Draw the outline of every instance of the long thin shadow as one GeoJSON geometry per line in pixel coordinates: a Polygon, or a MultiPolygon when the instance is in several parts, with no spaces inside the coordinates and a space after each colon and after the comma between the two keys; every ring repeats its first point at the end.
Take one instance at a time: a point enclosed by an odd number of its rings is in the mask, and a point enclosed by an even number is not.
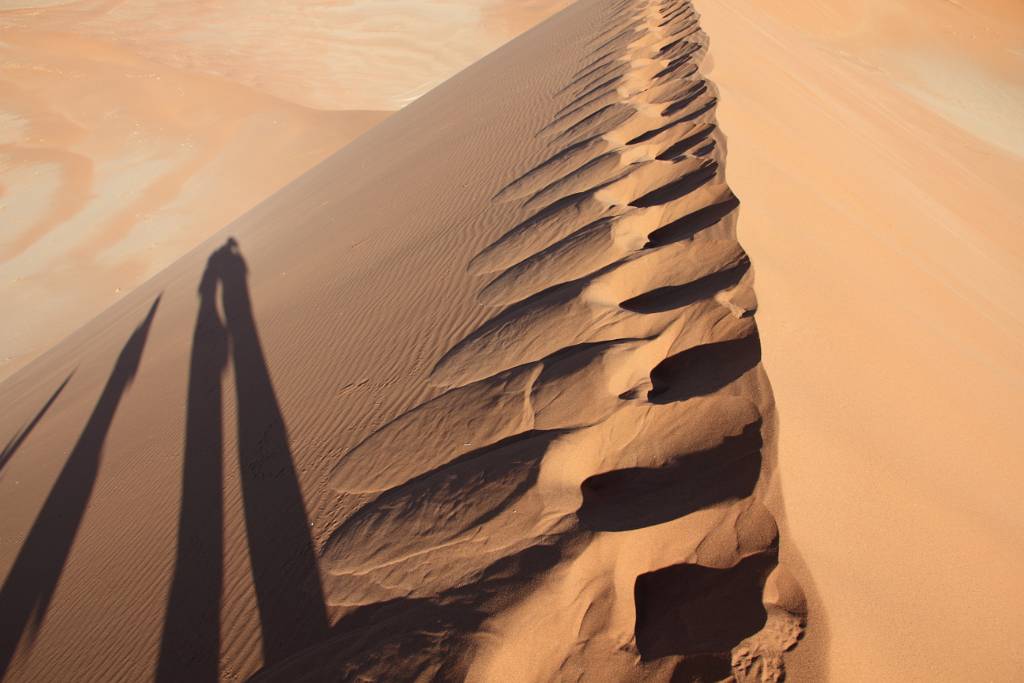
{"type": "Polygon", "coordinates": [[[328,624],[316,553],[282,414],[276,396],[258,334],[247,284],[247,267],[236,242],[232,238],[210,259],[221,280],[224,312],[230,337],[235,376],[238,413],[239,460],[245,517],[255,590],[261,620],[264,661],[269,664],[281,661],[289,655],[314,643],[328,634],[328,624]]]}
{"type": "Polygon", "coordinates": [[[156,681],[193,681],[197,683],[218,680],[220,645],[220,610],[223,587],[223,461],[222,378],[228,359],[227,331],[217,311],[216,296],[218,283],[215,263],[211,257],[199,286],[199,307],[192,344],[188,390],[181,504],[179,515],[177,557],[170,592],[156,675],[156,681]]]}
{"type": "Polygon", "coordinates": [[[56,390],[33,418],[17,433],[10,439],[0,453],[0,471],[7,464],[25,440],[45,415],[70,381],[75,372],[71,372],[56,390]]]}
{"type": "Polygon", "coordinates": [[[116,411],[138,368],[150,327],[159,303],[159,296],[151,307],[145,319],[135,330],[122,350],[96,405],[21,548],[0,592],[0,681],[4,676],[27,630],[30,641],[35,637],[44,618],[72,547],[94,487],[102,456],[103,446],[116,411]]]}

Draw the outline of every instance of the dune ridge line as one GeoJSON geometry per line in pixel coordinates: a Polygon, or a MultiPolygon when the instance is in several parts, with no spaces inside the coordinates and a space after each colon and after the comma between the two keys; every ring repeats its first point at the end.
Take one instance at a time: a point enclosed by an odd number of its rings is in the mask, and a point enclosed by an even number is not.
{"type": "MultiPolygon", "coordinates": [[[[737,201],[724,179],[725,143],[714,119],[717,90],[700,72],[708,43],[690,1],[612,3],[606,11],[606,27],[591,39],[588,61],[557,94],[567,104],[535,134],[551,151],[550,157],[503,187],[494,199],[534,211],[473,257],[468,268],[480,277],[479,303],[498,308],[492,317],[448,350],[430,375],[444,393],[396,417],[341,457],[331,477],[338,494],[358,497],[358,509],[338,527],[323,548],[328,601],[349,611],[339,630],[368,618],[398,620],[399,609],[450,610],[448,623],[429,637],[435,676],[477,680],[553,680],[600,669],[614,680],[649,679],[777,681],[784,675],[783,653],[797,644],[805,624],[804,599],[797,584],[778,564],[778,528],[764,503],[773,469],[765,443],[773,438],[771,391],[761,365],[751,264],[736,239],[737,201]],[[415,536],[406,543],[393,542],[411,523],[415,536]],[[421,508],[434,512],[429,520],[413,521],[421,508]]],[[[344,645],[352,672],[365,656],[344,645]]],[[[276,672],[297,674],[309,662],[276,672]]]]}
{"type": "Polygon", "coordinates": [[[762,362],[753,266],[736,235],[739,201],[730,189],[716,85],[706,78],[708,41],[690,0],[583,0],[442,84],[263,202],[2,385],[14,409],[0,416],[5,442],[0,483],[10,514],[0,518],[0,561],[12,568],[5,582],[0,658],[7,680],[500,681],[777,681],[801,668],[802,656],[785,658],[811,624],[781,515],[775,402],[762,362]]]}

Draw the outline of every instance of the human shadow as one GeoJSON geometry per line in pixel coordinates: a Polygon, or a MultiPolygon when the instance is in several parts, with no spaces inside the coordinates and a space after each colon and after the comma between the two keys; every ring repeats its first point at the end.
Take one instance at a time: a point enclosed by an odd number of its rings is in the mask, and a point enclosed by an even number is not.
{"type": "Polygon", "coordinates": [[[210,255],[200,286],[200,307],[194,336],[189,386],[178,552],[156,678],[164,681],[217,679],[220,642],[219,625],[223,578],[223,483],[221,405],[221,378],[230,355],[234,368],[237,411],[239,469],[250,561],[262,632],[263,659],[266,666],[277,662],[323,638],[328,633],[328,621],[314,544],[283,418],[259,337],[247,283],[247,266],[234,238],[210,255]],[[224,316],[223,324],[217,312],[215,293],[219,283],[224,316]]]}
{"type": "Polygon", "coordinates": [[[262,627],[264,662],[275,662],[311,644],[327,633],[328,624],[316,553],[283,417],[276,396],[258,334],[247,284],[247,267],[235,241],[231,238],[217,254],[217,267],[222,286],[224,313],[230,337],[236,387],[239,463],[246,525],[254,583],[262,627]]]}
{"type": "Polygon", "coordinates": [[[45,415],[63,391],[75,373],[71,372],[65,379],[33,418],[19,431],[12,437],[0,452],[0,471],[7,464],[25,440],[45,415]]]}
{"type": "Polygon", "coordinates": [[[198,289],[199,307],[191,350],[183,463],[182,500],[179,517],[177,553],[156,675],[156,681],[214,681],[218,679],[220,646],[220,609],[223,586],[223,470],[222,379],[228,361],[228,336],[216,306],[218,279],[217,270],[212,258],[204,272],[198,289]]]}
{"type": "Polygon", "coordinates": [[[0,681],[4,677],[21,641],[28,635],[31,643],[43,621],[76,537],[94,488],[103,453],[103,447],[116,411],[139,366],[150,327],[160,301],[159,296],[152,305],[145,319],[135,330],[123,348],[96,405],[19,551],[0,593],[0,681]]]}

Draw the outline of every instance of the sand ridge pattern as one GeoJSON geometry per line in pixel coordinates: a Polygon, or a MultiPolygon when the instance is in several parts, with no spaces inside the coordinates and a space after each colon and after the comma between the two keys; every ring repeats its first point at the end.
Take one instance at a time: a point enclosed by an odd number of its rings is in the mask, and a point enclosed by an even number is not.
{"type": "Polygon", "coordinates": [[[803,595],[777,562],[778,530],[762,500],[772,466],[763,454],[772,397],[760,361],[750,263],[734,237],[738,202],[723,179],[724,141],[714,122],[715,88],[700,75],[707,42],[690,2],[623,2],[609,8],[608,29],[593,40],[590,61],[559,94],[570,102],[538,133],[555,153],[501,190],[497,198],[535,211],[471,259],[470,270],[480,276],[479,301],[497,313],[449,350],[435,366],[431,380],[447,391],[395,418],[342,457],[333,474],[334,487],[362,503],[335,531],[323,549],[326,590],[330,603],[349,609],[332,643],[271,673],[279,680],[303,676],[313,660],[355,674],[397,674],[384,652],[417,650],[435,653],[403,675],[476,680],[571,680],[600,669],[612,680],[648,679],[777,681],[783,676],[782,654],[796,644],[803,627],[803,595]],[[358,647],[381,637],[373,654],[358,647]]]}
{"type": "Polygon", "coordinates": [[[780,561],[774,403],[761,361],[750,261],[735,238],[738,202],[725,182],[725,145],[716,123],[716,89],[702,74],[707,41],[689,1],[585,0],[527,33],[417,100],[223,230],[0,386],[5,451],[0,490],[10,513],[0,518],[0,558],[13,617],[4,633],[5,680],[507,681],[777,681],[806,621],[803,594],[780,561]],[[146,347],[130,384],[109,369],[140,320],[146,320],[146,347]],[[76,446],[85,423],[94,434],[76,446]],[[159,294],[159,314],[145,317],[159,294]]]}

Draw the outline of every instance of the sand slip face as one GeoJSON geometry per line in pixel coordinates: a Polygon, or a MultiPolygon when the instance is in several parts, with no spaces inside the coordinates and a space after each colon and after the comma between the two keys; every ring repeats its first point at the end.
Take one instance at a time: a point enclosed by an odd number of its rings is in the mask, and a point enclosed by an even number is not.
{"type": "Polygon", "coordinates": [[[1024,675],[1024,588],[1019,578],[1024,549],[1024,501],[1018,491],[1022,475],[1019,419],[1024,402],[1024,318],[1019,295],[1024,289],[1024,160],[1019,145],[1024,113],[1024,4],[999,0],[928,2],[920,0],[761,3],[744,0],[702,0],[696,3],[712,41],[713,78],[723,93],[718,117],[730,140],[729,179],[744,204],[739,236],[757,269],[764,362],[775,389],[779,418],[780,481],[785,503],[783,562],[788,549],[798,548],[809,572],[800,579],[811,600],[808,636],[789,663],[796,680],[874,681],[1020,680],[1024,675]]]}
{"type": "Polygon", "coordinates": [[[805,621],[802,591],[779,560],[780,538],[773,516],[775,416],[761,358],[751,266],[735,235],[738,203],[725,182],[725,141],[716,123],[717,90],[702,74],[707,38],[689,1],[579,3],[447,82],[265,202],[0,387],[6,406],[0,428],[14,436],[0,474],[0,494],[11,514],[0,520],[3,625],[0,659],[9,679],[205,679],[255,676],[261,680],[580,680],[600,671],[604,680],[778,680],[805,621]]]}

